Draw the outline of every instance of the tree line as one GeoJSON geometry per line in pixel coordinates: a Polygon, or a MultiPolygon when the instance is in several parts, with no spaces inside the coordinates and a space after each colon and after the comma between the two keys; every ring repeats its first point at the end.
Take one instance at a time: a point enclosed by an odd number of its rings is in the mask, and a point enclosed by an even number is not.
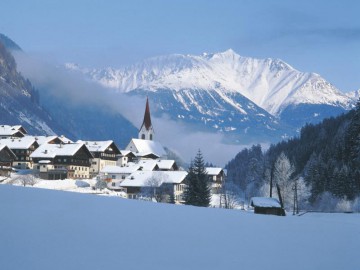
{"type": "Polygon", "coordinates": [[[299,204],[303,207],[314,208],[321,208],[325,210],[334,210],[331,201],[355,201],[360,194],[360,102],[358,102],[355,109],[345,114],[327,119],[318,124],[307,124],[301,130],[299,136],[272,145],[265,151],[258,145],[242,150],[226,166],[228,173],[227,181],[232,183],[242,191],[245,200],[252,196],[262,196],[269,195],[270,189],[270,183],[278,183],[289,207],[294,201],[295,188],[298,193],[299,204]]]}

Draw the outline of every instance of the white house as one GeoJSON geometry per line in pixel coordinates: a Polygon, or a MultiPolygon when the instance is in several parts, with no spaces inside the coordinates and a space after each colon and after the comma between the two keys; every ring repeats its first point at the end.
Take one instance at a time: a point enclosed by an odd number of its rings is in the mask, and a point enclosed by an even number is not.
{"type": "Polygon", "coordinates": [[[133,152],[126,150],[120,150],[120,154],[118,155],[117,156],[117,160],[116,165],[122,167],[122,166],[126,166],[128,162],[132,162],[135,161],[136,157],[136,156],[133,152]]]}
{"type": "Polygon", "coordinates": [[[218,193],[225,181],[226,174],[224,169],[217,167],[205,167],[206,171],[209,178],[208,178],[211,185],[212,191],[214,193],[218,193]]]}
{"type": "Polygon", "coordinates": [[[106,166],[116,166],[117,161],[117,157],[120,153],[120,151],[116,145],[112,140],[102,141],[80,141],[79,139],[78,143],[85,143],[85,145],[92,154],[94,156],[91,160],[90,177],[93,177],[99,174],[100,171],[106,166]]]}
{"type": "Polygon", "coordinates": [[[93,157],[93,156],[84,143],[70,143],[66,144],[43,144],[30,155],[34,162],[34,172],[39,173],[40,178],[52,180],[70,178],[89,178],[90,174],[90,161],[93,157]]]}
{"type": "Polygon", "coordinates": [[[142,188],[148,187],[150,186],[159,188],[165,185],[168,189],[168,191],[173,193],[175,198],[175,202],[180,203],[183,201],[182,196],[185,189],[185,179],[187,175],[187,171],[136,171],[130,175],[123,181],[119,185],[124,188],[127,194],[128,198],[134,199],[138,197],[141,192],[142,188]]]}
{"type": "Polygon", "coordinates": [[[148,158],[157,159],[159,158],[166,159],[167,155],[166,151],[160,143],[155,141],[149,140],[136,139],[132,139],[126,148],[126,150],[133,152],[139,159],[144,159],[148,158]]]}

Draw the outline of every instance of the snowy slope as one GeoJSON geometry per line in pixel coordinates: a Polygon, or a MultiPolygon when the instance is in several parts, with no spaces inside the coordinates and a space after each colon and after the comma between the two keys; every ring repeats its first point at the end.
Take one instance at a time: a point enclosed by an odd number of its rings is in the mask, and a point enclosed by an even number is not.
{"type": "Polygon", "coordinates": [[[76,269],[96,270],[101,269],[185,269],[189,270],[196,269],[244,269],[261,270],[266,269],[319,270],[358,269],[360,262],[358,251],[360,247],[360,236],[358,228],[360,221],[360,214],[308,214],[301,217],[288,217],[263,216],[232,210],[210,209],[135,201],[111,197],[103,197],[37,189],[0,185],[0,203],[2,207],[0,218],[0,239],[1,269],[71,270],[76,269]]]}
{"type": "MultiPolygon", "coordinates": [[[[244,96],[273,115],[279,115],[283,109],[290,105],[305,104],[324,104],[338,106],[345,108],[349,107],[349,97],[342,93],[318,74],[300,72],[279,59],[258,59],[240,56],[230,49],[224,52],[212,54],[204,54],[200,56],[176,54],[151,58],[130,67],[119,69],[108,68],[104,69],[83,69],[73,64],[67,64],[68,69],[78,70],[105,86],[115,88],[119,91],[128,92],[138,88],[153,91],[160,89],[170,89],[175,92],[185,89],[199,89],[203,91],[215,91],[221,95],[225,93],[238,93],[244,96]]],[[[184,108],[189,104],[183,104],[184,108]]]]}

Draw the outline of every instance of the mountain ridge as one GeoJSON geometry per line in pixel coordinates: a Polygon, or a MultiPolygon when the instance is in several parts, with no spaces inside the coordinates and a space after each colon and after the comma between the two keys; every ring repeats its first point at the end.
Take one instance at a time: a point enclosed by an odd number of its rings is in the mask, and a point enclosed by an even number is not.
{"type": "Polygon", "coordinates": [[[75,65],[67,64],[66,68],[81,72],[89,78],[98,82],[104,86],[115,89],[120,92],[129,92],[141,88],[151,92],[157,89],[169,89],[176,91],[187,89],[201,89],[205,91],[214,90],[220,92],[238,92],[274,116],[279,116],[287,106],[301,103],[312,104],[325,104],[342,107],[348,110],[351,106],[351,100],[348,95],[344,94],[318,74],[314,73],[300,72],[282,60],[269,58],[263,59],[244,57],[230,49],[224,52],[211,54],[205,54],[199,56],[175,54],[150,58],[128,67],[117,69],[112,68],[98,69],[85,69],[75,65]]]}

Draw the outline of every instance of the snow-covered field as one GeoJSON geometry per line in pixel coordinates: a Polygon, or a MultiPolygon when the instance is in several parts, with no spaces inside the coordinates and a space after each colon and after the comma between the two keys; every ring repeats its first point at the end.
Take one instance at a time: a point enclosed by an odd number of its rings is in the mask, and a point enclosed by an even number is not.
{"type": "Polygon", "coordinates": [[[79,269],[207,269],[300,269],[304,270],[319,269],[360,269],[360,214],[306,214],[300,217],[296,216],[281,217],[256,215],[252,213],[241,211],[162,204],[77,193],[6,185],[0,185],[0,269],[32,269],[36,270],[79,269]]]}

